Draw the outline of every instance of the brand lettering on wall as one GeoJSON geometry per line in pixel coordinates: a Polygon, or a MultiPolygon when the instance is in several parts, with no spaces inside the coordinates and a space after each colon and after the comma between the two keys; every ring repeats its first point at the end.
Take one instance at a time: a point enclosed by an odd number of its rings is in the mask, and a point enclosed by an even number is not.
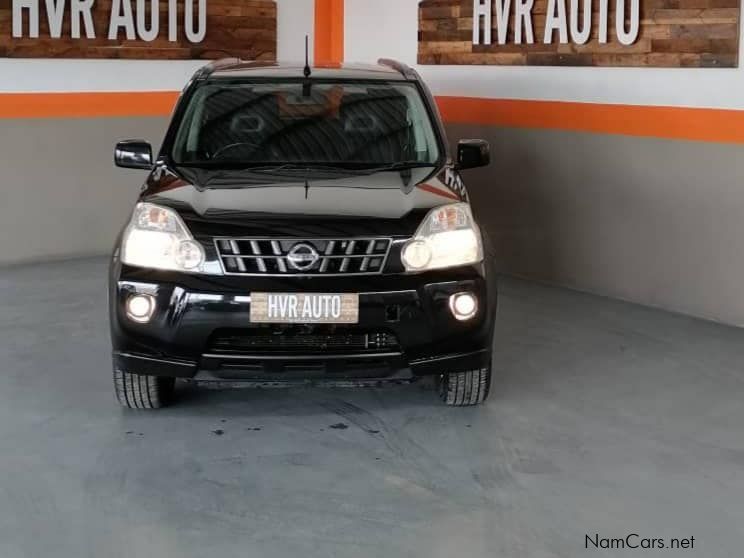
{"type": "Polygon", "coordinates": [[[419,64],[565,65],[602,66],[708,67],[734,67],[738,65],[738,47],[740,0],[424,0],[419,3],[419,64]]]}
{"type": "Polygon", "coordinates": [[[0,56],[11,57],[140,58],[163,58],[174,59],[236,57],[260,60],[274,60],[276,56],[276,4],[274,0],[0,0],[0,56]]]}

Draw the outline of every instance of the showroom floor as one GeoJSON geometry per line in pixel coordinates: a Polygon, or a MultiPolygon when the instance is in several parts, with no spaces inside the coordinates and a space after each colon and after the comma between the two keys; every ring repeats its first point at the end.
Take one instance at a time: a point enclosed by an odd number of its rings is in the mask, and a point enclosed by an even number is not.
{"type": "Polygon", "coordinates": [[[514,557],[647,556],[640,551],[585,550],[585,535],[613,538],[635,533],[645,537],[695,537],[695,550],[666,553],[675,556],[731,557],[739,553],[744,515],[744,331],[616,301],[515,280],[503,280],[496,343],[496,382],[486,407],[459,409],[440,406],[433,393],[417,385],[367,390],[254,390],[220,391],[183,388],[181,405],[155,413],[123,411],[114,401],[110,379],[106,306],[106,260],[99,259],[1,269],[0,285],[0,557],[322,557],[341,556],[514,557]]]}

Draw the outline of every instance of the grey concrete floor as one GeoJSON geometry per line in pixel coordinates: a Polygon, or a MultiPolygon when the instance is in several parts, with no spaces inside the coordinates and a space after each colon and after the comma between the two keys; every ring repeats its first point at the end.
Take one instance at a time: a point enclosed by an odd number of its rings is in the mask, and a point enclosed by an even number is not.
{"type": "Polygon", "coordinates": [[[481,408],[451,409],[440,405],[432,392],[413,386],[366,390],[317,389],[217,391],[185,388],[180,406],[153,413],[121,410],[113,399],[110,374],[105,285],[106,261],[100,259],[0,269],[0,557],[366,557],[468,557],[699,556],[708,558],[740,556],[744,521],[744,331],[620,302],[514,280],[503,280],[496,340],[496,380],[490,401],[481,408]],[[614,538],[632,533],[651,538],[694,537],[694,551],[586,550],[586,535],[614,538]]]}

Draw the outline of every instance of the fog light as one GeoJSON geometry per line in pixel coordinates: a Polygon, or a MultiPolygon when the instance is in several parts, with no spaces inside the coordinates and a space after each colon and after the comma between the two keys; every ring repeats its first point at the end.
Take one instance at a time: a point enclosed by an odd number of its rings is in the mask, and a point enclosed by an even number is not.
{"type": "Polygon", "coordinates": [[[449,303],[451,312],[456,319],[462,321],[468,320],[474,317],[478,309],[477,299],[474,294],[466,292],[458,293],[450,296],[449,303]]]}
{"type": "Polygon", "coordinates": [[[149,322],[155,310],[156,306],[155,300],[152,296],[143,294],[136,294],[129,297],[126,303],[126,312],[129,319],[139,323],[145,323],[149,322]]]}

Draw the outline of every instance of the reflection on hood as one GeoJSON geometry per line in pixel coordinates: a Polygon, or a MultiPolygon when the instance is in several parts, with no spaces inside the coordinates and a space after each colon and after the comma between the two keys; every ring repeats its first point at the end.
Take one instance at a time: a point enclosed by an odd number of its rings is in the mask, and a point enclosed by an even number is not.
{"type": "Polygon", "coordinates": [[[153,175],[144,194],[148,201],[173,206],[180,209],[189,208],[201,216],[237,214],[348,217],[372,217],[397,219],[416,209],[425,209],[452,202],[453,193],[435,177],[424,184],[419,184],[432,170],[427,168],[413,169],[414,183],[419,185],[406,191],[402,188],[400,175],[396,172],[383,172],[359,176],[342,175],[330,177],[328,173],[310,172],[306,185],[304,172],[281,174],[257,173],[246,170],[219,170],[180,167],[174,171],[164,168],[153,175]]]}

